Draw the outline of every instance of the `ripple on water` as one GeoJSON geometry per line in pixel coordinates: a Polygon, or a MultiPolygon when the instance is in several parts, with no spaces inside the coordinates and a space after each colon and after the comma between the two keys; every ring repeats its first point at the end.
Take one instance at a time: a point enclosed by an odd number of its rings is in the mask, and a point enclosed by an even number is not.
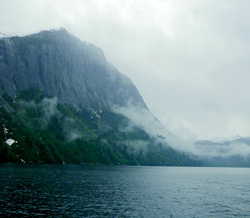
{"type": "Polygon", "coordinates": [[[125,167],[108,166],[40,165],[0,165],[0,216],[5,217],[14,217],[18,216],[27,217],[58,217],[56,216],[67,217],[232,217],[249,216],[250,212],[249,201],[250,192],[249,188],[250,174],[250,170],[248,169],[237,171],[237,169],[189,168],[159,167],[125,167]]]}

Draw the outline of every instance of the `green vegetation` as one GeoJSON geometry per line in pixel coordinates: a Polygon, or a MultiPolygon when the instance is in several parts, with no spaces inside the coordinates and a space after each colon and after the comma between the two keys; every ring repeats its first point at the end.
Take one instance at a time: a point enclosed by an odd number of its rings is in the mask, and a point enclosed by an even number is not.
{"type": "Polygon", "coordinates": [[[83,163],[106,164],[112,164],[119,165],[123,164],[134,165],[157,165],[180,166],[194,166],[201,165],[201,163],[190,159],[187,155],[178,152],[169,147],[157,142],[154,138],[150,137],[145,131],[137,127],[129,127],[129,121],[125,116],[108,111],[104,111],[95,113],[84,110],[80,113],[75,111],[69,106],[57,104],[57,98],[47,98],[35,90],[29,90],[19,94],[14,103],[8,96],[2,96],[8,104],[12,107],[14,112],[6,112],[5,108],[0,106],[0,120],[1,124],[0,135],[0,162],[51,163],[71,163],[78,164],[83,163]],[[5,141],[5,137],[13,139],[18,142],[10,146],[5,141]],[[8,130],[4,134],[4,128],[8,130]]]}

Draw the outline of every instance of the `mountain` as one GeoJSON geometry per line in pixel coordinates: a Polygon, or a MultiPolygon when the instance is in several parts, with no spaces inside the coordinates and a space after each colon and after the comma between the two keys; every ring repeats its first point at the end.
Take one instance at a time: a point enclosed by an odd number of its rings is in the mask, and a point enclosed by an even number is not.
{"type": "Polygon", "coordinates": [[[250,137],[239,137],[239,138],[231,140],[227,140],[219,141],[220,142],[216,141],[212,141],[206,140],[196,141],[195,144],[198,145],[215,145],[224,146],[228,146],[232,144],[241,144],[243,143],[250,146],[250,137]]]}
{"type": "Polygon", "coordinates": [[[8,96],[13,98],[18,95],[21,91],[33,88],[47,96],[57,96],[60,103],[70,105],[78,111],[84,108],[98,110],[106,108],[110,108],[115,105],[120,106],[124,106],[129,100],[131,103],[147,108],[137,89],[128,77],[120,73],[114,66],[107,62],[101,49],[91,44],[82,42],[77,38],[70,34],[64,29],[58,31],[54,30],[49,31],[45,31],[25,37],[19,37],[3,38],[0,42],[0,89],[4,90],[8,96]]]}
{"type": "Polygon", "coordinates": [[[244,137],[242,137],[235,139],[231,140],[219,141],[208,141],[210,140],[197,141],[195,142],[195,146],[200,150],[205,151],[202,153],[207,154],[207,155],[203,157],[203,162],[204,166],[210,166],[233,167],[250,167],[250,138],[248,137],[242,138],[244,137]]]}
{"type": "Polygon", "coordinates": [[[131,107],[138,112],[142,112],[151,118],[154,122],[158,122],[151,114],[137,89],[129,78],[118,71],[112,64],[108,63],[101,49],[91,44],[83,42],[63,29],[46,31],[22,37],[6,37],[0,39],[0,120],[2,124],[2,129],[0,137],[0,162],[51,163],[87,163],[120,164],[165,165],[200,165],[200,162],[190,159],[186,154],[175,151],[160,137],[152,135],[139,123],[119,112],[120,107],[124,110],[131,107]]]}

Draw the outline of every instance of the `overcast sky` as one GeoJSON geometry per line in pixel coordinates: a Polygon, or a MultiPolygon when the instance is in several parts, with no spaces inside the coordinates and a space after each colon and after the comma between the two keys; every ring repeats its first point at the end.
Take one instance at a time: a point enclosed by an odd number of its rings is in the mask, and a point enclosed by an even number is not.
{"type": "Polygon", "coordinates": [[[250,25],[249,0],[149,0],[81,0],[0,0],[0,32],[10,34],[24,34],[37,32],[41,30],[63,27],[82,40],[92,43],[102,48],[108,61],[117,67],[119,71],[129,76],[137,87],[149,108],[170,131],[188,138],[193,137],[197,139],[218,139],[231,138],[237,136],[250,136],[250,25]]]}

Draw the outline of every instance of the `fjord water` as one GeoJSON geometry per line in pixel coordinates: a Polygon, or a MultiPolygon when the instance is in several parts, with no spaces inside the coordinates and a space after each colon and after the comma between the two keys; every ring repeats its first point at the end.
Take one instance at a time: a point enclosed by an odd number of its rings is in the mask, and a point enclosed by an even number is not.
{"type": "Polygon", "coordinates": [[[203,217],[250,217],[250,168],[218,168],[164,167],[106,166],[80,165],[28,165],[2,164],[0,167],[0,217],[14,217],[18,216],[27,217],[34,217],[38,216],[51,217],[203,217]]]}

